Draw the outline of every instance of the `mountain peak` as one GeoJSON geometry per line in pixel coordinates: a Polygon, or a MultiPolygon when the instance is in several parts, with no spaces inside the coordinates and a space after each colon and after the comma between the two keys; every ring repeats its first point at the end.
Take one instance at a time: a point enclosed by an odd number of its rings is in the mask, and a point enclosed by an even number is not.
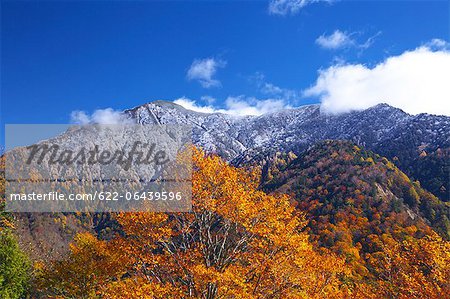
{"type": "Polygon", "coordinates": [[[166,108],[179,110],[186,111],[190,111],[182,106],[171,101],[161,100],[154,100],[141,105],[135,107],[130,109],[125,110],[125,112],[135,111],[139,109],[140,108],[150,106],[157,106],[162,108],[166,108]]]}
{"type": "Polygon", "coordinates": [[[384,111],[400,112],[406,114],[408,114],[402,110],[403,109],[397,108],[386,103],[381,103],[379,104],[378,104],[366,109],[367,110],[384,111]]]}
{"type": "Polygon", "coordinates": [[[380,103],[372,107],[377,108],[394,108],[394,107],[388,104],[383,102],[384,103],[380,103]]]}

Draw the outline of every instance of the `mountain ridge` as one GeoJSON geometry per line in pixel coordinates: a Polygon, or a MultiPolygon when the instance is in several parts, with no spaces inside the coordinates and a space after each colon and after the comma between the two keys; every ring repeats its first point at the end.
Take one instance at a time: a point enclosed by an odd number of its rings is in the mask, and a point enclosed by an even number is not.
{"type": "MultiPolygon", "coordinates": [[[[258,116],[233,116],[221,113],[204,113],[192,111],[170,102],[155,101],[124,111],[128,117],[141,124],[191,124],[193,128],[193,143],[210,152],[218,154],[236,166],[255,162],[259,163],[278,152],[292,152],[298,155],[316,143],[325,140],[348,140],[393,160],[395,164],[409,175],[419,176],[415,165],[422,155],[444,150],[444,157],[438,161],[440,167],[448,173],[445,160],[449,158],[447,149],[450,149],[450,117],[427,114],[410,115],[402,110],[385,104],[379,104],[365,110],[333,115],[323,113],[318,104],[304,106],[294,109],[282,110],[258,116]]],[[[442,199],[450,201],[449,184],[445,177],[439,177],[439,182],[433,181],[431,191],[442,199]]]]}

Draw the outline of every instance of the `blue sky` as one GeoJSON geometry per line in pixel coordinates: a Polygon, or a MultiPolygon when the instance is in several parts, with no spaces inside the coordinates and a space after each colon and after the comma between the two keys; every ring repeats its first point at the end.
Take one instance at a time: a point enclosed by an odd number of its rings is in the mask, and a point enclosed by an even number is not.
{"type": "MultiPolygon", "coordinates": [[[[362,73],[356,66],[364,65],[363,73],[378,79],[386,72],[392,73],[396,63],[383,65],[379,73],[373,70],[392,56],[405,63],[427,56],[439,65],[440,58],[448,62],[449,18],[449,1],[344,1],[279,0],[271,3],[267,1],[61,1],[1,1],[1,136],[5,123],[69,123],[72,111],[83,110],[88,117],[98,109],[124,110],[157,99],[173,100],[184,98],[184,103],[210,109],[249,109],[250,113],[325,101],[324,93],[333,94],[332,85],[349,81],[346,77],[341,80],[333,81],[323,72],[322,85],[318,86],[318,71],[339,68],[336,78],[345,70],[362,73]],[[424,54],[405,56],[405,51],[415,51],[420,47],[427,47],[424,54]],[[354,68],[341,69],[347,65],[354,68]]],[[[336,112],[350,108],[333,102],[336,112]]]]}

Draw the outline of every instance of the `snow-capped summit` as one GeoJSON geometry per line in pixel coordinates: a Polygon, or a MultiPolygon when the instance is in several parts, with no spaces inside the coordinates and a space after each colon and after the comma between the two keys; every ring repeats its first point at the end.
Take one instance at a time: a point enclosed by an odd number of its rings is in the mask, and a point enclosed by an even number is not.
{"type": "Polygon", "coordinates": [[[316,142],[327,139],[349,140],[389,157],[398,156],[404,156],[395,152],[400,151],[406,151],[414,153],[420,150],[433,151],[439,148],[450,148],[450,117],[425,114],[411,115],[386,104],[380,104],[365,110],[336,115],[324,114],[320,109],[320,105],[308,105],[293,109],[283,110],[259,116],[250,116],[240,117],[219,113],[202,113],[188,110],[179,105],[170,102],[160,101],[155,101],[124,111],[127,115],[142,124],[189,124],[193,126],[193,142],[208,151],[214,152],[237,164],[278,151],[286,151],[301,152],[316,142]]]}

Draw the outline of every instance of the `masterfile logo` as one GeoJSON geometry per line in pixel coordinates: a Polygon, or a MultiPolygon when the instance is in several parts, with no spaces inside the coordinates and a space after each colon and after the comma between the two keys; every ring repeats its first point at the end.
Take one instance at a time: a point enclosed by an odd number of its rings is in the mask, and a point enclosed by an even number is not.
{"type": "MultiPolygon", "coordinates": [[[[186,211],[190,210],[191,174],[191,127],[174,125],[107,125],[91,124],[93,125],[72,126],[60,135],[29,145],[13,148],[6,152],[6,176],[7,210],[19,212],[73,212],[80,211],[105,212],[114,211],[186,211]]],[[[16,132],[14,125],[7,128],[8,139],[14,144],[14,137],[23,140],[24,136],[19,135],[25,131],[22,124],[16,132]]]]}

